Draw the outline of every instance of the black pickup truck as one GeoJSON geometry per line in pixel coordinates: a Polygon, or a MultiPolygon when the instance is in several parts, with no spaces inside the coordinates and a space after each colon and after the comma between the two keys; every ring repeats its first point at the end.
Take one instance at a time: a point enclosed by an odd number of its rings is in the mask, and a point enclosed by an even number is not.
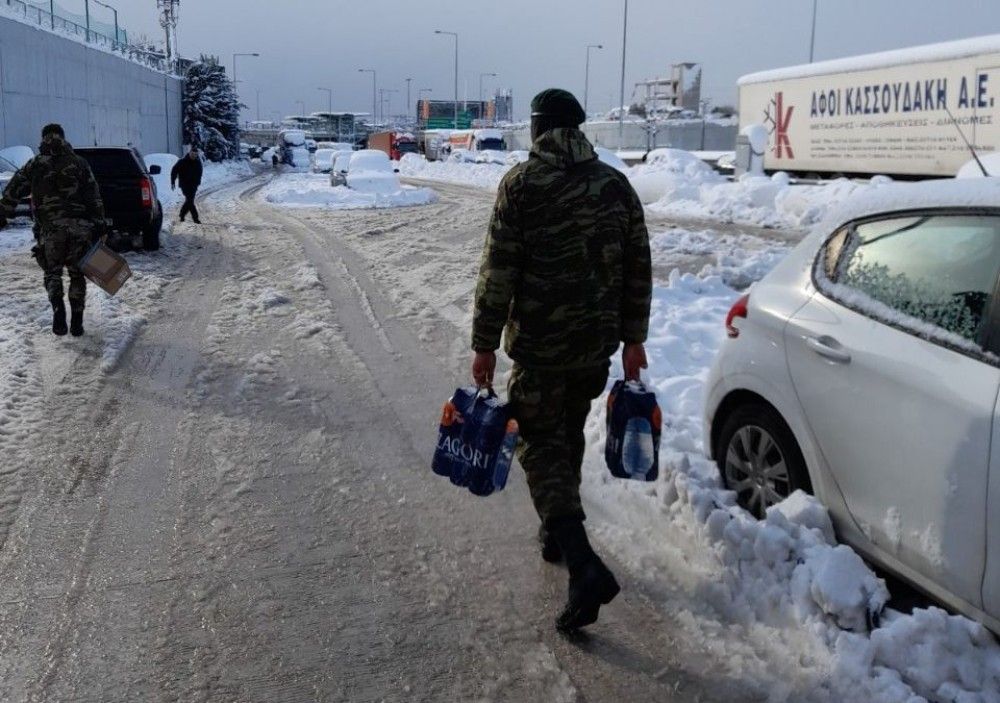
{"type": "Polygon", "coordinates": [[[152,175],[158,175],[160,167],[155,165],[148,171],[141,155],[134,147],[77,147],[75,152],[87,161],[98,183],[105,209],[107,219],[111,221],[110,245],[116,248],[128,248],[136,238],[141,238],[143,248],[147,250],[158,250],[160,245],[160,233],[163,222],[163,212],[152,175]]]}

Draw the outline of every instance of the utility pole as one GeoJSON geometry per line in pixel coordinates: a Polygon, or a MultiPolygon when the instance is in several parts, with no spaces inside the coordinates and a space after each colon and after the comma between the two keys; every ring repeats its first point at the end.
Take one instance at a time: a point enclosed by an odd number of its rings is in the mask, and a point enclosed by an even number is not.
{"type": "Polygon", "coordinates": [[[118,13],[117,9],[99,0],[93,0],[96,4],[111,10],[114,14],[114,28],[115,34],[113,42],[113,48],[118,49],[119,28],[118,13]]]}
{"type": "Polygon", "coordinates": [[[173,66],[178,57],[176,30],[178,18],[177,9],[180,0],[157,0],[157,5],[160,11],[160,23],[165,32],[165,38],[166,42],[165,47],[166,58],[168,66],[173,66]]]}
{"type": "Polygon", "coordinates": [[[333,111],[332,94],[333,92],[331,88],[318,87],[317,90],[327,92],[328,94],[329,112],[332,113],[333,111]]]}
{"type": "Polygon", "coordinates": [[[89,43],[91,34],[90,25],[90,15],[89,0],[85,0],[85,10],[86,38],[86,42],[89,43]]]}
{"type": "Polygon", "coordinates": [[[601,50],[603,49],[603,45],[599,44],[591,44],[587,46],[585,78],[584,103],[584,112],[589,115],[588,109],[589,101],[589,75],[591,50],[595,48],[601,50]]]}
{"type": "Polygon", "coordinates": [[[810,46],[809,62],[814,63],[814,56],[815,40],[817,20],[818,0],[813,0],[812,26],[810,46]]]}
{"type": "Polygon", "coordinates": [[[619,143],[618,148],[620,152],[624,147],[624,124],[625,110],[624,105],[626,65],[627,34],[628,26],[628,0],[624,0],[623,38],[622,49],[622,59],[620,89],[620,95],[619,108],[620,112],[619,123],[619,143]]]}
{"type": "Polygon", "coordinates": [[[257,88],[256,91],[256,119],[258,122],[261,121],[260,101],[261,89],[257,88]]]}
{"type": "Polygon", "coordinates": [[[455,50],[454,89],[454,129],[458,129],[459,122],[458,121],[459,116],[458,99],[459,65],[459,37],[458,33],[439,30],[435,30],[435,34],[449,35],[454,37],[455,45],[455,50]]]}
{"type": "Polygon", "coordinates": [[[407,96],[406,102],[406,106],[404,112],[408,115],[411,108],[411,84],[413,80],[412,76],[405,79],[407,96]]]}

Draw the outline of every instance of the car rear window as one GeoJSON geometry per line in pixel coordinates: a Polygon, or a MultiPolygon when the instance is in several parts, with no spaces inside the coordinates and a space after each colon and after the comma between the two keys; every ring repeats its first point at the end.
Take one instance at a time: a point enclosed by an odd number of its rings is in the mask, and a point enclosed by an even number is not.
{"type": "Polygon", "coordinates": [[[112,150],[80,150],[76,152],[88,162],[97,179],[108,179],[139,176],[144,175],[142,170],[131,151],[127,150],[112,150]]]}

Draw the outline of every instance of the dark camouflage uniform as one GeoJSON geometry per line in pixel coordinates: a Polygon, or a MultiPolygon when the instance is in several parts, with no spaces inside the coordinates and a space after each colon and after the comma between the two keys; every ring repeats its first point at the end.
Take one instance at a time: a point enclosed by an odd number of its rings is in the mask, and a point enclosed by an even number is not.
{"type": "Polygon", "coordinates": [[[508,393],[522,433],[517,454],[526,472],[535,507],[543,521],[583,515],[578,489],[584,444],[583,428],[592,401],[605,389],[610,359],[622,343],[642,343],[646,340],[652,283],[649,244],[642,206],[625,175],[600,161],[583,133],[575,129],[553,129],[538,137],[528,161],[510,170],[501,183],[482,262],[476,294],[472,347],[477,351],[497,350],[503,330],[506,352],[515,362],[508,393]]]}
{"type": "Polygon", "coordinates": [[[97,223],[103,223],[105,214],[98,186],[87,162],[75,154],[70,144],[56,135],[48,135],[43,140],[38,155],[18,171],[5,189],[0,206],[4,217],[12,217],[19,201],[31,194],[35,219],[34,231],[44,258],[44,283],[51,301],[63,300],[63,267],[68,269],[70,281],[68,297],[72,308],[82,309],[85,303],[86,281],[77,264],[90,248],[97,223]]]}

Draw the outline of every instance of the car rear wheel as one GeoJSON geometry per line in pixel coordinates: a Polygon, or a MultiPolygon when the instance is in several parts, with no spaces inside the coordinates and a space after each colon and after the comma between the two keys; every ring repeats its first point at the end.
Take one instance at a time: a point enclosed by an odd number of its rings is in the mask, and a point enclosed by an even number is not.
{"type": "Polygon", "coordinates": [[[160,234],[163,222],[162,211],[148,226],[144,228],[142,234],[143,248],[148,251],[157,251],[160,247],[160,234]]]}
{"type": "Polygon", "coordinates": [[[801,452],[791,431],[778,413],[771,407],[762,403],[750,403],[736,408],[725,420],[715,452],[717,462],[725,487],[737,493],[737,502],[756,517],[763,518],[768,508],[782,501],[797,489],[812,494],[812,487],[801,452]]]}

